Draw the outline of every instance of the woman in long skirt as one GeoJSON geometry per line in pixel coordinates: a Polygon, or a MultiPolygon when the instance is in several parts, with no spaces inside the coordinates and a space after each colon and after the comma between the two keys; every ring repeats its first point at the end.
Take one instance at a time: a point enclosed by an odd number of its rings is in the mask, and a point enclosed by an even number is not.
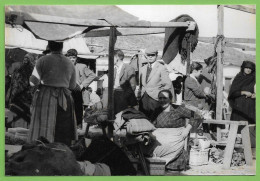
{"type": "Polygon", "coordinates": [[[60,142],[70,146],[72,141],[77,139],[76,128],[76,124],[74,108],[74,103],[72,98],[70,89],[74,89],[76,85],[76,81],[75,70],[74,66],[68,58],[61,54],[63,43],[61,43],[50,41],[48,43],[51,53],[38,59],[30,80],[31,85],[37,85],[39,86],[34,95],[31,108],[31,120],[29,134],[29,141],[33,141],[37,139],[41,136],[45,137],[51,142],[60,142]]]}

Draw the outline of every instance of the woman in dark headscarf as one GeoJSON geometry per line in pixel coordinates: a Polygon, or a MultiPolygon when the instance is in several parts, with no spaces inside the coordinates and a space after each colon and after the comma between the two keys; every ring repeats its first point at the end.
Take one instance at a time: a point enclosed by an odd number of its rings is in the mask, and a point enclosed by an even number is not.
{"type": "Polygon", "coordinates": [[[29,53],[24,56],[23,62],[20,68],[18,69],[12,74],[10,86],[9,90],[8,90],[6,98],[9,106],[9,109],[14,112],[19,116],[17,117],[22,117],[28,124],[30,121],[30,105],[32,101],[32,97],[34,90],[29,84],[29,79],[34,67],[36,58],[33,54],[29,53]]]}
{"type": "Polygon", "coordinates": [[[249,122],[249,124],[254,124],[255,122],[255,93],[254,89],[255,85],[255,64],[252,62],[248,61],[244,61],[241,66],[241,70],[235,77],[231,86],[228,98],[229,103],[232,109],[231,120],[238,120],[236,121],[244,120],[249,122]]]}

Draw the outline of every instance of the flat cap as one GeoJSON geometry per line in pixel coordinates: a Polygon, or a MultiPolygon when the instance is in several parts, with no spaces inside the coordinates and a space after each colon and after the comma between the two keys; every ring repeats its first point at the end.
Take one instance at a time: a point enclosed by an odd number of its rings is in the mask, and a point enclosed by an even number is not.
{"type": "Polygon", "coordinates": [[[158,49],[157,49],[153,47],[149,47],[151,48],[147,48],[145,51],[146,54],[157,54],[158,53],[158,49]]]}

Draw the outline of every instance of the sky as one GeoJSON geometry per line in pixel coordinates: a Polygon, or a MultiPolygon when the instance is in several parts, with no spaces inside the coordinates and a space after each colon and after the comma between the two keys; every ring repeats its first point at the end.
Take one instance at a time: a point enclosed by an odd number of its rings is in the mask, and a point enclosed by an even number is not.
{"type": "MultiPolygon", "coordinates": [[[[167,22],[173,19],[182,14],[187,14],[191,16],[197,23],[199,28],[199,37],[215,37],[217,34],[218,25],[217,18],[217,5],[117,5],[122,9],[127,12],[132,14],[140,18],[140,20],[144,20],[156,22],[156,21],[167,22]]],[[[224,36],[231,38],[256,38],[256,15],[254,14],[243,12],[228,8],[224,8],[224,36]]]]}

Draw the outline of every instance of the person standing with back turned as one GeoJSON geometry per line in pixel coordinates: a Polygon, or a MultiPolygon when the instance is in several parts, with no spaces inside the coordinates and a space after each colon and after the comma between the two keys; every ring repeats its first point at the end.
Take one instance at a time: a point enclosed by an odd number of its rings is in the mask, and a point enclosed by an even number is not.
{"type": "Polygon", "coordinates": [[[76,124],[74,113],[74,104],[70,89],[74,89],[76,85],[76,78],[75,69],[73,65],[69,59],[62,54],[63,42],[59,42],[49,41],[48,43],[51,53],[48,55],[42,57],[36,61],[36,65],[30,78],[30,84],[39,86],[34,95],[31,107],[31,120],[28,139],[29,142],[33,141],[37,139],[41,136],[46,138],[51,142],[60,142],[65,144],[69,146],[72,144],[72,141],[77,139],[76,124]]]}

